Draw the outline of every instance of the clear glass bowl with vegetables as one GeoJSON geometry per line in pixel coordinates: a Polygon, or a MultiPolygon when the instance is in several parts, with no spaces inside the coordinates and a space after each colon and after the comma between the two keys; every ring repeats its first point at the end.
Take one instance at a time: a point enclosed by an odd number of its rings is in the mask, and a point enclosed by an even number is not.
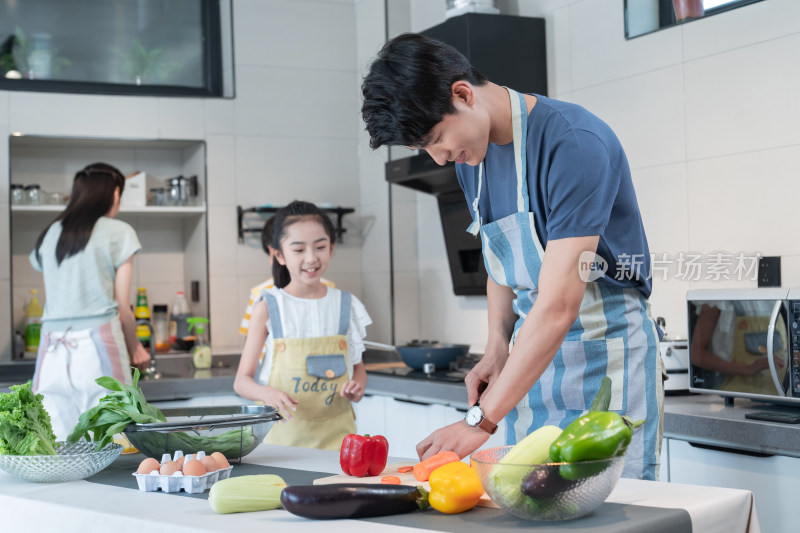
{"type": "Polygon", "coordinates": [[[613,489],[621,475],[625,461],[624,455],[607,459],[565,463],[522,464],[500,462],[514,446],[506,446],[481,450],[471,455],[471,463],[478,473],[484,488],[491,499],[504,510],[517,517],[529,520],[554,521],[578,518],[598,508],[606,499],[613,489]]]}
{"type": "Polygon", "coordinates": [[[234,461],[253,451],[263,440],[274,422],[282,418],[271,406],[228,406],[164,409],[162,412],[166,420],[162,422],[129,424],[123,432],[133,446],[146,455],[154,457],[180,450],[187,454],[203,451],[209,454],[217,451],[234,461]]]}

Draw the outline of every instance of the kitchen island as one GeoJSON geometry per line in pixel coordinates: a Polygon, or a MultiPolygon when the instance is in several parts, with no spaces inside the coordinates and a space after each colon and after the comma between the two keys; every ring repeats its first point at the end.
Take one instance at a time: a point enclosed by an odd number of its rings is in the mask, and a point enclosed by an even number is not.
{"type": "MultiPolygon", "coordinates": [[[[57,531],[62,532],[113,531],[117,533],[241,532],[290,531],[297,533],[312,532],[408,532],[410,527],[423,531],[492,532],[534,528],[544,532],[556,531],[611,533],[631,531],[658,531],[684,516],[683,530],[707,533],[717,532],[760,532],[752,495],[749,491],[622,479],[600,509],[581,519],[558,523],[521,521],[497,509],[478,508],[459,515],[443,515],[434,510],[374,519],[317,521],[296,517],[281,509],[260,512],[220,515],[213,512],[205,498],[157,492],[139,492],[133,475],[126,486],[114,486],[85,480],[58,484],[30,483],[0,472],[0,519],[5,531],[57,531]],[[655,520],[653,510],[672,509],[680,511],[664,512],[662,520],[655,520]]],[[[244,459],[246,463],[322,473],[339,474],[338,452],[262,445],[244,459]]],[[[669,533],[679,533],[680,529],[672,529],[669,533]]]]}

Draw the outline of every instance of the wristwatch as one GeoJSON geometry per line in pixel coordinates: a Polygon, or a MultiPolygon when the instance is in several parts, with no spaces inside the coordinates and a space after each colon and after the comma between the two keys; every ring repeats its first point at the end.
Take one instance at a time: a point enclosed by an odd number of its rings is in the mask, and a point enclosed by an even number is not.
{"type": "Polygon", "coordinates": [[[494,434],[497,430],[497,425],[488,420],[484,415],[482,410],[478,404],[476,404],[468,410],[465,416],[465,420],[466,424],[473,427],[477,427],[484,431],[490,435],[494,434]]]}

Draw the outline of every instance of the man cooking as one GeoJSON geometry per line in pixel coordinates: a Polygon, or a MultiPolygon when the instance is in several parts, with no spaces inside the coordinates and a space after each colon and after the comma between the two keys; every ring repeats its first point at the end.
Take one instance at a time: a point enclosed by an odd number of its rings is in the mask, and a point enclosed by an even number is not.
{"type": "Polygon", "coordinates": [[[362,85],[362,113],[373,149],[388,144],[423,149],[439,164],[455,161],[459,182],[474,216],[469,231],[480,238],[489,278],[487,284],[489,331],[484,356],[465,379],[471,408],[464,420],[436,431],[416,446],[421,459],[449,449],[464,457],[481,446],[505,417],[509,445],[543,425],[566,426],[588,408],[606,374],[612,379],[611,410],[645,421],[629,445],[623,476],[656,480],[660,453],[663,395],[662,368],[658,350],[659,332],[650,313],[649,250],[625,154],[618,139],[605,123],[579,106],[536,95],[521,94],[485,79],[457,49],[419,34],[405,34],[388,41],[371,65],[362,85]]]}

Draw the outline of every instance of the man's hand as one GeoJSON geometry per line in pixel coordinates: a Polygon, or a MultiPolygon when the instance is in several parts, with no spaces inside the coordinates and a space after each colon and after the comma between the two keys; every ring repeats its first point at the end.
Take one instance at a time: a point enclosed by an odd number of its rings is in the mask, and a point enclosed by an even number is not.
{"type": "Polygon", "coordinates": [[[465,384],[467,389],[468,399],[468,405],[473,406],[484,392],[489,390],[492,384],[502,370],[508,358],[508,351],[506,346],[505,354],[503,351],[486,352],[465,378],[465,384]]]}
{"type": "Polygon", "coordinates": [[[420,442],[416,448],[419,458],[423,460],[442,451],[450,450],[456,453],[462,458],[470,454],[476,450],[488,440],[489,434],[478,428],[469,426],[462,420],[439,429],[420,442]]]}
{"type": "Polygon", "coordinates": [[[362,398],[365,392],[365,388],[363,384],[358,381],[354,380],[350,380],[346,382],[341,391],[341,396],[353,402],[359,402],[362,398]]]}

